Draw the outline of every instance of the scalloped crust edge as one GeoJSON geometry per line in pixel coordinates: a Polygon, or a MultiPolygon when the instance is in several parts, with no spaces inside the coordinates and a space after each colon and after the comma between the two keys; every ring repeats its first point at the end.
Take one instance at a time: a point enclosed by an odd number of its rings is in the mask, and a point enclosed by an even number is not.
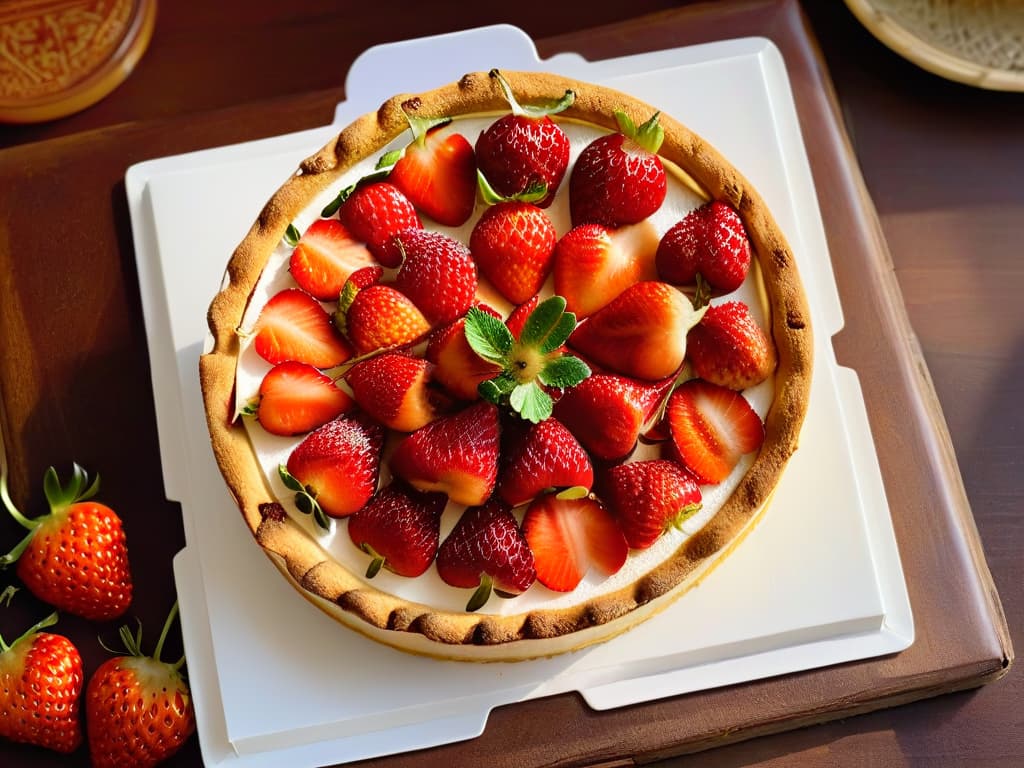
{"type": "MultiPolygon", "coordinates": [[[[217,463],[250,531],[271,560],[304,597],[346,625],[374,639],[400,649],[439,658],[474,661],[517,660],[551,656],[612,638],[657,612],[686,591],[734,548],[759,518],[798,442],[809,394],[812,364],[810,312],[791,250],[758,192],[712,146],[667,114],[660,117],[666,136],[659,155],[680,167],[712,197],[732,204],[744,221],[760,266],[771,311],[771,331],[778,354],[775,395],[765,420],[766,437],[760,453],[731,496],[709,522],[670,557],[628,587],[567,609],[542,609],[506,616],[441,611],[377,590],[336,562],[284,511],[271,494],[242,424],[234,420],[234,382],[239,345],[236,330],[267,260],[295,215],[353,164],[374,153],[408,129],[401,105],[427,115],[459,116],[508,110],[500,89],[487,72],[467,74],[457,82],[417,95],[398,95],[353,122],[299,168],[270,199],[228,263],[222,287],[207,311],[211,338],[198,366],[212,447],[217,463]]],[[[572,88],[576,103],[561,115],[615,130],[613,111],[620,108],[640,124],[656,110],[650,105],[615,90],[549,74],[502,72],[519,99],[527,102],[548,99],[572,88]]]]}

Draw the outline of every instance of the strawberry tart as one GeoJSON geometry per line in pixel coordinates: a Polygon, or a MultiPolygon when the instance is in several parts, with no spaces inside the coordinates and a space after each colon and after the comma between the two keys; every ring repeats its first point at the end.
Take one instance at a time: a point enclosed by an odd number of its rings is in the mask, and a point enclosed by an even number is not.
{"type": "Polygon", "coordinates": [[[625,632],[684,593],[735,547],[760,517],[796,446],[806,408],[812,363],[809,312],[791,251],[758,193],[714,148],[672,118],[621,92],[548,74],[477,72],[432,92],[395,97],[350,125],[301,165],[270,200],[228,264],[225,282],[208,311],[212,340],[199,365],[212,446],[224,478],[258,544],[302,595],[353,629],[403,650],[443,658],[476,661],[529,659],[571,651],[625,632]]]}

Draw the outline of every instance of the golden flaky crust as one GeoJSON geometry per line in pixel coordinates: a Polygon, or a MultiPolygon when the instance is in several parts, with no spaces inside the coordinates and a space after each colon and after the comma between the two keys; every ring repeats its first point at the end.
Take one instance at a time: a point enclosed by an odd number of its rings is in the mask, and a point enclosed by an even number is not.
{"type": "MultiPolygon", "coordinates": [[[[401,95],[388,100],[378,111],[359,118],[306,161],[269,201],[228,264],[223,288],[211,304],[208,318],[214,346],[200,361],[200,375],[213,449],[222,473],[258,543],[305,597],[348,625],[396,647],[442,657],[519,659],[568,650],[617,635],[682,593],[748,531],[766,503],[797,443],[810,388],[812,345],[809,312],[792,253],[761,197],[713,147],[669,116],[660,117],[666,138],[659,153],[685,171],[711,197],[734,205],[747,227],[762,273],[771,310],[773,338],[779,355],[774,399],[766,418],[766,440],[755,462],[717,514],[666,561],[628,587],[571,608],[501,616],[446,612],[409,602],[377,590],[332,559],[272,498],[242,425],[234,419],[234,386],[239,345],[236,330],[267,260],[295,216],[357,161],[374,154],[408,128],[400,105],[413,106],[422,114],[457,116],[508,110],[498,83],[486,73],[473,73],[450,85],[417,96],[401,95]],[[472,647],[506,645],[507,652],[472,654],[472,647]],[[407,633],[419,634],[432,642],[408,642],[407,633]],[[556,646],[530,640],[569,638],[556,646]]],[[[653,107],[617,91],[548,74],[502,72],[521,101],[547,100],[571,88],[577,95],[573,106],[561,115],[615,130],[613,111],[621,108],[639,124],[653,113],[653,107]]]]}

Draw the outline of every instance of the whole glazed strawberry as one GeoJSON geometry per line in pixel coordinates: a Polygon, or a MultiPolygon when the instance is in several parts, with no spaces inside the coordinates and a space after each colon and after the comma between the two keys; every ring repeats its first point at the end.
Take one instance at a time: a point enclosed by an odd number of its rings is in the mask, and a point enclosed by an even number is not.
{"type": "Polygon", "coordinates": [[[90,500],[99,490],[99,475],[90,483],[86,471],[75,463],[68,485],[62,485],[55,469],[50,466],[44,477],[44,492],[50,508],[49,513],[36,518],[26,518],[13,504],[7,492],[5,481],[0,481],[3,502],[8,512],[30,532],[13,550],[0,559],[0,566],[6,567],[16,562],[16,574],[36,597],[60,610],[95,621],[104,621],[120,617],[131,604],[133,590],[125,535],[121,519],[109,506],[90,500]]]}
{"type": "Polygon", "coordinates": [[[126,626],[120,628],[120,636],[129,654],[107,660],[93,673],[86,690],[86,713],[90,757],[95,768],[147,768],[165,760],[177,752],[195,730],[196,723],[190,690],[180,671],[185,661],[184,656],[173,664],[161,660],[161,654],[170,627],[177,615],[179,606],[175,603],[166,621],[152,656],[143,655],[141,649],[142,631],[140,626],[134,636],[126,626]]]}
{"type": "MultiPolygon", "coordinates": [[[[78,748],[82,740],[79,705],[84,680],[82,659],[77,649],[66,637],[41,631],[57,623],[57,614],[53,613],[33,626],[9,645],[0,636],[0,736],[12,741],[31,744],[62,753],[70,753],[78,748]]],[[[8,587],[0,598],[8,600],[14,588],[8,587]]]]}

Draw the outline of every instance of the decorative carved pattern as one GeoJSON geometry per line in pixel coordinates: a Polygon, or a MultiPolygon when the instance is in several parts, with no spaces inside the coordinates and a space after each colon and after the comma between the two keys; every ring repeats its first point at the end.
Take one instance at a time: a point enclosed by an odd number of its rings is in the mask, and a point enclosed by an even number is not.
{"type": "Polygon", "coordinates": [[[0,101],[20,101],[61,92],[83,80],[111,58],[124,38],[132,17],[134,0],[3,0],[0,4],[0,101]]]}

